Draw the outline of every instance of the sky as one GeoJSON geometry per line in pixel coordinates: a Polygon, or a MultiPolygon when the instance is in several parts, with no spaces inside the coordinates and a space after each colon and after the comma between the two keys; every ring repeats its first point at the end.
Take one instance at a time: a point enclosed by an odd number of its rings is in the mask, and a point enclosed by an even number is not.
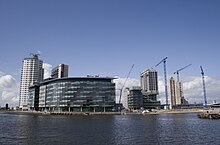
{"type": "MultiPolygon", "coordinates": [[[[110,0],[40,0],[36,1],[32,0],[0,0],[0,7],[0,106],[4,106],[5,103],[16,105],[18,101],[20,77],[23,58],[30,57],[30,53],[40,53],[40,57],[44,62],[45,69],[48,73],[51,68],[56,66],[61,63],[69,64],[69,76],[86,76],[87,74],[94,75],[117,77],[120,78],[116,82],[116,87],[121,87],[133,63],[135,65],[126,86],[139,85],[139,74],[146,69],[154,67],[158,63],[167,56],[167,70],[168,80],[171,76],[176,77],[173,73],[177,70],[189,64],[193,65],[180,72],[180,78],[184,84],[184,93],[191,103],[196,102],[202,102],[202,85],[201,74],[199,66],[202,65],[205,72],[207,84],[207,94],[209,102],[215,100],[220,101],[220,69],[218,65],[220,50],[220,15],[220,0],[110,0]]],[[[163,66],[162,64],[155,68],[158,72],[159,78],[159,89],[160,93],[159,98],[163,103],[164,99],[164,89],[163,66]]]]}

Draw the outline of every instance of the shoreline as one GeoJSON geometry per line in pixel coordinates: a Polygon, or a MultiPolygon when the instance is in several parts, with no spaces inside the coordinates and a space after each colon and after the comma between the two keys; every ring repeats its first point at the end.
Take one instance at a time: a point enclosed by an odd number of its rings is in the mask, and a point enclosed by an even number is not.
{"type": "Polygon", "coordinates": [[[158,110],[150,112],[145,113],[137,112],[46,112],[28,111],[9,111],[1,110],[0,112],[12,114],[30,115],[66,115],[64,116],[73,115],[152,115],[169,114],[183,114],[196,113],[200,113],[204,111],[201,109],[182,109],[180,110],[158,110]]]}
{"type": "Polygon", "coordinates": [[[30,111],[7,111],[3,110],[3,112],[1,109],[0,114],[1,112],[4,113],[13,114],[28,115],[66,115],[64,116],[73,115],[73,116],[76,115],[74,116],[81,115],[121,115],[121,112],[46,112],[30,111]]]}
{"type": "Polygon", "coordinates": [[[156,114],[154,115],[159,114],[182,114],[195,113],[199,113],[203,111],[202,109],[183,109],[179,110],[161,110],[154,112],[149,112],[144,114],[156,114]]]}

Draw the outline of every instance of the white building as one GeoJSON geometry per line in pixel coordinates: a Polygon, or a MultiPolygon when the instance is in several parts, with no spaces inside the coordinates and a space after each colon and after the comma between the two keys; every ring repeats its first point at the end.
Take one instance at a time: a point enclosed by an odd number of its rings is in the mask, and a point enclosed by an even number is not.
{"type": "Polygon", "coordinates": [[[37,82],[41,82],[43,81],[43,77],[44,71],[42,67],[43,63],[43,61],[38,59],[38,54],[33,54],[33,57],[31,58],[24,58],[22,66],[21,75],[20,89],[19,104],[19,108],[23,110],[27,110],[28,104],[28,92],[29,86],[37,82]]]}
{"type": "Polygon", "coordinates": [[[128,98],[130,94],[129,93],[129,88],[126,88],[124,91],[124,96],[125,100],[124,101],[124,105],[125,109],[128,109],[128,98]]]}
{"type": "Polygon", "coordinates": [[[171,102],[171,108],[172,110],[173,106],[187,104],[187,102],[184,98],[183,93],[183,88],[182,83],[177,81],[176,83],[173,77],[171,77],[170,80],[170,86],[171,102]]]}
{"type": "Polygon", "coordinates": [[[157,72],[156,70],[152,70],[148,69],[141,73],[140,80],[141,78],[141,88],[143,93],[147,93],[149,95],[158,95],[158,83],[157,72]]]}
{"type": "Polygon", "coordinates": [[[56,67],[52,69],[52,72],[51,77],[54,78],[59,78],[68,77],[68,65],[62,64],[61,64],[56,67]]]}
{"type": "Polygon", "coordinates": [[[170,80],[170,89],[171,103],[171,108],[172,110],[173,106],[177,105],[176,100],[177,102],[176,97],[176,86],[175,81],[173,77],[171,77],[170,80]]]}
{"type": "Polygon", "coordinates": [[[182,84],[182,83],[177,81],[176,84],[176,105],[180,105],[181,103],[181,98],[183,97],[182,84]]]}

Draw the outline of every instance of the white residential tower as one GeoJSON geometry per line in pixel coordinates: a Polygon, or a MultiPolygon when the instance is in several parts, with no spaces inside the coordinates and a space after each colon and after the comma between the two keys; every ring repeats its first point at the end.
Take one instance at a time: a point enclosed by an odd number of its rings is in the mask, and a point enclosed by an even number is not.
{"type": "Polygon", "coordinates": [[[19,104],[19,108],[23,110],[27,110],[28,108],[28,92],[29,86],[33,84],[38,82],[42,82],[43,81],[43,77],[44,71],[42,67],[43,63],[43,61],[38,59],[38,54],[33,54],[33,57],[31,58],[24,58],[22,66],[21,75],[20,89],[19,104]]]}

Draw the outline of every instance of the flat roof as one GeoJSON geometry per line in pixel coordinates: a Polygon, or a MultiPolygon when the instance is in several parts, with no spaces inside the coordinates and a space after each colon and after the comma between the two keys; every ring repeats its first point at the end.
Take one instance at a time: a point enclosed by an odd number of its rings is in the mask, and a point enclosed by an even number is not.
{"type": "Polygon", "coordinates": [[[46,79],[42,82],[41,83],[41,84],[53,82],[58,81],[73,80],[77,81],[81,80],[86,81],[86,80],[90,81],[94,80],[92,81],[98,81],[103,80],[104,81],[105,80],[110,81],[114,79],[115,79],[117,78],[109,77],[64,77],[62,78],[50,78],[46,79]]]}

